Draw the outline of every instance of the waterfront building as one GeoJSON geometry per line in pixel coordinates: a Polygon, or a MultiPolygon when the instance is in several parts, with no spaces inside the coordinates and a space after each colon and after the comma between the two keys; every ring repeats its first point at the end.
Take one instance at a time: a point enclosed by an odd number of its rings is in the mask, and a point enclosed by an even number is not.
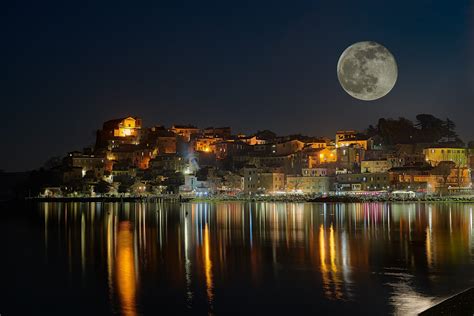
{"type": "Polygon", "coordinates": [[[82,173],[84,174],[89,171],[98,168],[103,168],[105,165],[105,161],[106,159],[104,155],[86,154],[81,152],[75,151],[67,154],[63,161],[66,166],[80,168],[82,169],[82,173]]]}
{"type": "Polygon", "coordinates": [[[117,177],[126,176],[134,178],[137,174],[137,169],[132,166],[131,166],[127,163],[122,162],[120,163],[115,163],[111,172],[113,178],[117,177]]]}
{"type": "Polygon", "coordinates": [[[192,195],[208,195],[212,193],[209,184],[207,180],[201,180],[197,177],[193,175],[185,175],[184,182],[184,184],[179,187],[179,193],[181,194],[192,195]]]}
{"type": "Polygon", "coordinates": [[[392,166],[389,160],[363,160],[361,163],[361,173],[376,173],[387,172],[392,166]]]}
{"type": "Polygon", "coordinates": [[[335,177],[335,191],[373,191],[390,190],[390,179],[388,173],[373,173],[369,174],[359,173],[346,173],[342,174],[337,174],[335,177]]]}
{"type": "Polygon", "coordinates": [[[333,178],[325,176],[309,176],[291,175],[286,176],[286,192],[291,193],[317,194],[323,194],[327,193],[332,190],[332,182],[333,178]]]}
{"type": "Polygon", "coordinates": [[[455,163],[457,167],[466,167],[468,164],[468,151],[466,148],[452,147],[428,147],[423,150],[426,162],[427,162],[432,166],[436,166],[442,161],[451,161],[455,163]]]}
{"type": "Polygon", "coordinates": [[[280,172],[259,172],[258,175],[258,182],[257,186],[259,191],[267,193],[272,193],[283,192],[285,188],[285,174],[280,172]]]}
{"type": "Polygon", "coordinates": [[[238,174],[230,172],[227,172],[223,175],[222,180],[222,184],[219,190],[226,194],[234,195],[239,193],[244,190],[244,177],[238,174]]]}
{"type": "Polygon", "coordinates": [[[302,171],[302,175],[306,177],[312,177],[310,176],[317,177],[322,177],[332,175],[334,174],[334,170],[329,168],[326,168],[321,167],[317,168],[303,168],[302,171]]]}
{"type": "Polygon", "coordinates": [[[254,165],[246,165],[243,169],[243,179],[244,177],[243,184],[244,192],[249,194],[257,192],[258,188],[258,175],[259,169],[254,165]]]}
{"type": "Polygon", "coordinates": [[[466,167],[457,168],[453,162],[443,162],[434,167],[427,165],[413,166],[395,167],[389,170],[389,174],[390,180],[395,188],[422,192],[430,194],[444,194],[450,192],[470,190],[472,185],[470,169],[466,167]]]}

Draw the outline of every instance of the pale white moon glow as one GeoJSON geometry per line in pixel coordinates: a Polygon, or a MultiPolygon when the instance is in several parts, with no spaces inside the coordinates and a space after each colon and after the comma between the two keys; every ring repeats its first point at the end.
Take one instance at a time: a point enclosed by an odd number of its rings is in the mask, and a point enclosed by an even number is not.
{"type": "Polygon", "coordinates": [[[342,54],[339,59],[337,66],[337,73],[339,81],[343,89],[351,96],[358,99],[368,101],[379,99],[389,93],[394,86],[398,76],[397,64],[394,57],[387,48],[375,42],[364,41],[356,43],[348,47],[342,54]]]}

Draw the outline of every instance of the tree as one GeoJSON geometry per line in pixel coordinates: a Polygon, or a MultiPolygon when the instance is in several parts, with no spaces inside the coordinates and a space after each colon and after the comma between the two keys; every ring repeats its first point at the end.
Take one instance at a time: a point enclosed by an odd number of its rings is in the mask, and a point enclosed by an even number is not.
{"type": "Polygon", "coordinates": [[[456,167],[455,163],[451,161],[442,161],[432,170],[432,174],[437,175],[442,177],[443,181],[442,186],[439,192],[440,196],[442,195],[442,191],[446,191],[447,187],[447,182],[452,170],[452,169],[456,167]]]}
{"type": "Polygon", "coordinates": [[[94,188],[95,192],[101,194],[105,194],[109,192],[110,190],[110,184],[105,181],[101,180],[96,184],[94,188]]]}
{"type": "Polygon", "coordinates": [[[443,125],[444,131],[443,136],[446,137],[447,141],[450,142],[462,142],[459,137],[457,133],[455,132],[456,126],[454,122],[448,118],[444,121],[443,125]]]}
{"type": "Polygon", "coordinates": [[[118,192],[121,193],[125,193],[129,192],[131,185],[128,183],[120,183],[119,187],[118,188],[118,192]]]}
{"type": "Polygon", "coordinates": [[[273,132],[269,130],[265,130],[261,131],[260,130],[256,132],[255,136],[257,136],[257,138],[262,139],[271,140],[276,138],[277,137],[276,133],[273,132]]]}
{"type": "Polygon", "coordinates": [[[129,192],[130,188],[134,183],[135,182],[133,178],[131,176],[125,175],[120,176],[114,177],[114,181],[116,181],[120,183],[118,190],[119,193],[125,193],[129,192]]]}
{"type": "Polygon", "coordinates": [[[62,166],[63,162],[62,158],[58,156],[54,156],[50,158],[44,163],[44,169],[49,170],[62,166]]]}
{"type": "Polygon", "coordinates": [[[379,135],[379,133],[378,128],[373,126],[374,125],[369,125],[369,126],[366,130],[366,134],[368,137],[372,137],[374,136],[379,135]]]}
{"type": "Polygon", "coordinates": [[[406,118],[401,117],[397,119],[387,118],[380,118],[376,126],[370,125],[366,130],[367,136],[372,137],[377,136],[381,137],[383,145],[393,145],[399,143],[434,143],[442,141],[454,142],[463,144],[455,131],[456,126],[454,122],[449,119],[442,120],[430,114],[417,114],[415,124],[406,118]]]}
{"type": "Polygon", "coordinates": [[[377,127],[378,133],[382,138],[384,144],[389,145],[393,145],[399,143],[412,143],[416,134],[416,129],[411,121],[405,118],[401,117],[397,119],[390,119],[380,118],[377,127]]]}

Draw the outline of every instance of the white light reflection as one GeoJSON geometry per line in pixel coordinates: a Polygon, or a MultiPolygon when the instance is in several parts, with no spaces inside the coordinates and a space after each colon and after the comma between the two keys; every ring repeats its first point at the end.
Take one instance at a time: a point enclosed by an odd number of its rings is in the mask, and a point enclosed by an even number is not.
{"type": "Polygon", "coordinates": [[[417,292],[411,287],[409,283],[412,276],[404,273],[386,273],[396,276],[399,282],[387,284],[392,287],[393,292],[390,298],[390,303],[394,306],[394,315],[405,315],[403,316],[417,315],[430,307],[435,303],[435,299],[432,297],[425,296],[417,292]]]}

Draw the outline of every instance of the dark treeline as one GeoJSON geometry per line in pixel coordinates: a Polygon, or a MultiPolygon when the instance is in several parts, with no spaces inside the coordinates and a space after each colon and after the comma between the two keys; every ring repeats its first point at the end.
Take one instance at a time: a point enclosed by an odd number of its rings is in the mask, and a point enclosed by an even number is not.
{"type": "Polygon", "coordinates": [[[393,145],[403,143],[436,143],[440,142],[460,145],[464,145],[455,130],[456,126],[454,122],[448,118],[444,120],[438,118],[430,114],[417,114],[415,122],[403,117],[397,119],[387,118],[380,118],[376,126],[370,125],[367,129],[367,135],[371,137],[378,136],[384,145],[393,145]]]}

